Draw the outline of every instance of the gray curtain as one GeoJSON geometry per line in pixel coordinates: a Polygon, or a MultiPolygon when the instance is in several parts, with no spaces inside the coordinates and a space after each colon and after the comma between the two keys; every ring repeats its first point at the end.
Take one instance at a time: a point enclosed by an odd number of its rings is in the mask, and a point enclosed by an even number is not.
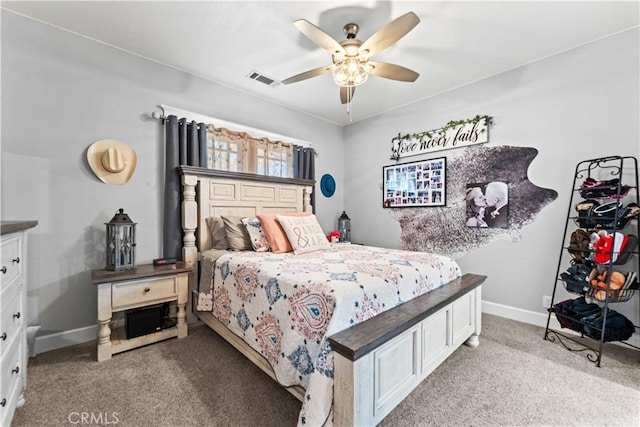
{"type": "MultiPolygon", "coordinates": [[[[315,180],[315,152],[313,148],[304,147],[302,146],[294,145],[293,162],[293,177],[301,179],[315,180]]],[[[315,189],[311,196],[311,202],[314,214],[315,212],[315,189]]]]}
{"type": "Polygon", "coordinates": [[[181,179],[178,169],[178,165],[198,166],[207,167],[207,152],[206,127],[205,123],[187,122],[185,118],[179,119],[175,115],[170,115],[164,120],[165,132],[165,146],[166,150],[165,161],[164,221],[163,232],[163,256],[167,258],[175,258],[180,261],[182,257],[181,249],[183,244],[181,224],[181,179]]]}

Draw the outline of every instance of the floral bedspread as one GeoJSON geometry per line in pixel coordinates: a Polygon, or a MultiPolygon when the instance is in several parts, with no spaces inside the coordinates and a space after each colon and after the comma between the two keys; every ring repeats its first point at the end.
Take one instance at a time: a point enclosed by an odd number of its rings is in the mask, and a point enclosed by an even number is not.
{"type": "Polygon", "coordinates": [[[327,337],[440,286],[460,276],[462,271],[455,261],[445,256],[424,253],[345,244],[333,244],[331,250],[298,255],[291,253],[280,254],[247,251],[203,254],[201,283],[197,310],[210,311],[231,330],[264,356],[273,367],[277,380],[284,386],[299,385],[305,389],[305,397],[297,425],[325,426],[332,425],[333,378],[333,356],[327,337]]]}

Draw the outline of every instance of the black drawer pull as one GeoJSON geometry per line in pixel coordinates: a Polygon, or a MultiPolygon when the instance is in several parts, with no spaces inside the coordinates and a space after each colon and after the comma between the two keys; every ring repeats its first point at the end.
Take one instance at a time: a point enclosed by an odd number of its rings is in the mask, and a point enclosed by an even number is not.
{"type": "Polygon", "coordinates": [[[14,263],[20,263],[20,259],[21,258],[17,257],[11,261],[14,263]]]}
{"type": "Polygon", "coordinates": [[[149,287],[145,287],[144,291],[145,293],[150,291],[150,288],[149,287]]]}
{"type": "Polygon", "coordinates": [[[0,400],[0,406],[5,407],[6,405],[6,399],[3,398],[1,402],[0,400]]]}
{"type": "Polygon", "coordinates": [[[6,274],[7,270],[6,266],[3,266],[0,270],[0,272],[1,270],[3,274],[6,274]]]}
{"type": "Polygon", "coordinates": [[[19,319],[21,317],[21,313],[19,312],[17,312],[17,313],[13,315],[13,318],[19,319]]]}
{"type": "Polygon", "coordinates": [[[12,369],[11,373],[14,374],[20,373],[19,372],[19,367],[14,368],[16,369],[12,369]]]}
{"type": "Polygon", "coordinates": [[[2,341],[6,340],[7,336],[6,331],[4,334],[3,332],[1,336],[0,334],[0,339],[4,340],[2,341]]]}

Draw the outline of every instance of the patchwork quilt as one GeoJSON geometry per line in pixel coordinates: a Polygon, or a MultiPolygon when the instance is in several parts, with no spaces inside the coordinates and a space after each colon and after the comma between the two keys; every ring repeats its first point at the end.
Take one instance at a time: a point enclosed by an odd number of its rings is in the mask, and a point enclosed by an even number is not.
{"type": "Polygon", "coordinates": [[[441,255],[346,244],[333,244],[329,250],[297,255],[290,253],[278,254],[248,251],[232,252],[211,251],[203,253],[201,282],[197,310],[211,311],[220,321],[262,355],[270,363],[280,384],[287,386],[297,385],[305,389],[305,397],[297,425],[326,426],[332,424],[333,378],[333,355],[327,337],[440,286],[461,276],[461,269],[453,259],[441,255]]]}

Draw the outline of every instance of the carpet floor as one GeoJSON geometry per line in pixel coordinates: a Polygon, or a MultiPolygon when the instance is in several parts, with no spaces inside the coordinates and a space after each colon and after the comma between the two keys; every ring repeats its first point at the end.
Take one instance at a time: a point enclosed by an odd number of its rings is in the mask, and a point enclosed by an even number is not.
{"type": "MultiPolygon", "coordinates": [[[[206,326],[194,325],[185,339],[172,339],[116,355],[110,361],[96,363],[95,341],[44,353],[29,359],[26,404],[16,411],[12,427],[103,425],[132,426],[295,426],[300,403],[206,326]]],[[[476,348],[462,346],[414,390],[380,425],[387,426],[640,426],[640,351],[607,344],[600,369],[586,359],[583,353],[566,351],[561,345],[543,340],[544,328],[484,314],[480,346],[476,348]]]]}

